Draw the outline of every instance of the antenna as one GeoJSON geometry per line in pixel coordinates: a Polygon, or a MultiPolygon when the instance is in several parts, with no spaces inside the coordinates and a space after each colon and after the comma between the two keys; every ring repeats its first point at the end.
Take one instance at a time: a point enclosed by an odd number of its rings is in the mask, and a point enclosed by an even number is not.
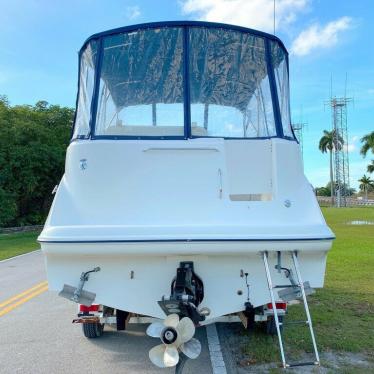
{"type": "Polygon", "coordinates": [[[275,37],[275,22],[276,16],[275,12],[276,8],[276,0],[273,0],[273,33],[275,37]]]}
{"type": "Polygon", "coordinates": [[[344,98],[345,97],[347,97],[347,83],[348,75],[346,71],[345,82],[344,98]]]}
{"type": "Polygon", "coordinates": [[[333,76],[331,71],[330,80],[330,99],[332,99],[333,93],[333,76]]]}

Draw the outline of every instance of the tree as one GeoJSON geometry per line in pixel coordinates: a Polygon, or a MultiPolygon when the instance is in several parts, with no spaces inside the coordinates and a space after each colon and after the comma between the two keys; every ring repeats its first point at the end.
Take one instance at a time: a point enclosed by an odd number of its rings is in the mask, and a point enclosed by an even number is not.
{"type": "Polygon", "coordinates": [[[360,183],[359,187],[361,191],[363,191],[365,194],[365,199],[367,202],[368,198],[368,190],[374,188],[374,181],[369,178],[371,177],[367,177],[365,174],[360,180],[358,180],[360,183]]]}
{"type": "Polygon", "coordinates": [[[366,156],[367,153],[370,149],[373,154],[374,152],[374,131],[370,133],[361,138],[361,141],[363,144],[361,148],[360,153],[364,156],[366,156]]]}
{"type": "Polygon", "coordinates": [[[0,226],[32,224],[39,224],[43,222],[48,212],[52,199],[51,192],[54,186],[59,183],[64,171],[65,150],[69,142],[70,130],[74,112],[73,109],[52,105],[42,101],[33,106],[21,105],[12,107],[4,96],[0,98],[0,226]]]}
{"type": "Polygon", "coordinates": [[[315,190],[317,196],[330,197],[331,193],[331,190],[329,186],[329,188],[325,187],[316,187],[315,190]]]}
{"type": "MultiPolygon", "coordinates": [[[[363,156],[364,157],[365,157],[370,149],[372,154],[374,154],[374,131],[370,133],[361,138],[361,141],[363,144],[361,148],[360,152],[363,156]]],[[[367,167],[367,171],[370,173],[373,173],[374,171],[374,160],[372,160],[371,165],[370,163],[367,167]]]]}
{"type": "MultiPolygon", "coordinates": [[[[331,192],[331,186],[330,182],[324,187],[318,187],[315,189],[317,197],[318,196],[324,196],[329,197],[331,192]]],[[[351,196],[356,192],[354,188],[348,188],[348,186],[347,185],[343,185],[342,187],[341,185],[342,192],[347,196],[351,196]]]]}
{"type": "Polygon", "coordinates": [[[13,219],[17,212],[17,205],[14,196],[12,196],[9,192],[5,191],[0,187],[0,207],[1,205],[0,214],[0,227],[4,226],[10,221],[13,219]]]}
{"type": "Polygon", "coordinates": [[[367,171],[370,173],[373,173],[374,171],[374,160],[372,160],[371,165],[370,163],[367,167],[367,171]]]}
{"type": "Polygon", "coordinates": [[[324,134],[320,140],[319,145],[319,150],[323,153],[329,152],[330,160],[330,187],[331,205],[334,201],[334,190],[333,185],[334,187],[333,172],[333,150],[341,150],[343,146],[344,142],[343,138],[334,130],[330,131],[324,130],[323,132],[324,134]]]}

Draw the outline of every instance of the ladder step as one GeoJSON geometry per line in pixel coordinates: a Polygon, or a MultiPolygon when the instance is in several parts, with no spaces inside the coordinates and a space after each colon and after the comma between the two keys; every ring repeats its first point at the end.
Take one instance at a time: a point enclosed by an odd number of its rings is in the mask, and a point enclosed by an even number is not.
{"type": "Polygon", "coordinates": [[[303,324],[308,325],[309,323],[309,321],[301,320],[299,321],[291,321],[283,322],[282,325],[290,325],[303,324]]]}
{"type": "MultiPolygon", "coordinates": [[[[274,307],[274,312],[278,339],[283,368],[284,367],[288,367],[309,366],[320,365],[320,361],[316,343],[306,296],[311,295],[314,291],[311,287],[309,282],[303,282],[300,272],[297,256],[297,251],[293,251],[292,256],[293,262],[297,277],[296,281],[292,277],[289,279],[292,284],[280,285],[273,285],[268,260],[268,252],[262,252],[268,287],[270,293],[271,303],[274,307]],[[315,361],[295,363],[287,364],[282,337],[279,327],[288,324],[305,324],[309,328],[315,356],[315,361]],[[276,312],[276,302],[274,294],[275,293],[274,289],[282,289],[277,292],[280,299],[286,302],[303,297],[302,298],[305,312],[307,320],[299,321],[291,321],[283,323],[279,319],[276,312]]],[[[280,260],[281,254],[278,251],[278,271],[280,266],[280,260]]],[[[291,275],[291,270],[288,274],[291,275]]]]}
{"type": "Polygon", "coordinates": [[[289,364],[287,364],[287,367],[295,367],[306,366],[310,366],[319,365],[319,362],[315,362],[311,361],[312,362],[304,362],[289,364]]]}
{"type": "Polygon", "coordinates": [[[300,285],[277,285],[272,287],[275,289],[278,288],[300,288],[300,285]]]}

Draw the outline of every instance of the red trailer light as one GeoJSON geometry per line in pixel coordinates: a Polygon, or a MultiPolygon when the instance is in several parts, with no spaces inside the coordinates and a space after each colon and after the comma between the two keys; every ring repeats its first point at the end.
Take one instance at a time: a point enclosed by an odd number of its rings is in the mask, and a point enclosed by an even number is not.
{"type": "MultiPolygon", "coordinates": [[[[286,310],[287,308],[287,303],[283,302],[276,302],[276,307],[277,309],[281,309],[286,310]]],[[[273,309],[272,304],[273,303],[268,303],[267,305],[268,309],[273,309]]]]}
{"type": "Polygon", "coordinates": [[[92,304],[91,306],[87,306],[80,304],[79,307],[79,311],[84,313],[91,312],[97,312],[99,309],[99,304],[92,304]]]}

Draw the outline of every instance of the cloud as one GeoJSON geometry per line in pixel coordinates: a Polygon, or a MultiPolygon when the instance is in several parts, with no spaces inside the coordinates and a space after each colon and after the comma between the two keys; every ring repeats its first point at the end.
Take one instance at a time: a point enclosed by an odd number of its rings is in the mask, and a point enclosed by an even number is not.
{"type": "MultiPolygon", "coordinates": [[[[182,2],[182,10],[184,14],[191,15],[201,20],[234,24],[261,30],[269,32],[273,32],[273,0],[186,0],[182,2]]],[[[276,28],[285,28],[295,20],[300,12],[304,11],[309,3],[309,0],[278,0],[276,3],[276,28]]]]}
{"type": "Polygon", "coordinates": [[[344,16],[334,21],[329,22],[324,27],[318,24],[314,24],[300,33],[298,37],[293,41],[291,48],[291,52],[296,55],[300,56],[304,56],[308,54],[313,50],[317,48],[321,49],[324,48],[329,48],[337,44],[339,37],[339,35],[341,32],[353,27],[353,21],[351,17],[344,16]]]}
{"type": "Polygon", "coordinates": [[[357,135],[353,136],[351,140],[353,141],[351,142],[356,142],[361,138],[357,135]]]}
{"type": "Polygon", "coordinates": [[[140,16],[141,14],[141,12],[139,6],[128,6],[126,9],[126,15],[129,20],[134,20],[140,16]]]}
{"type": "Polygon", "coordinates": [[[345,151],[349,152],[347,153],[352,153],[357,151],[357,143],[359,140],[360,139],[359,136],[355,135],[356,136],[352,136],[349,140],[348,138],[348,144],[344,144],[343,146],[345,151]]]}

